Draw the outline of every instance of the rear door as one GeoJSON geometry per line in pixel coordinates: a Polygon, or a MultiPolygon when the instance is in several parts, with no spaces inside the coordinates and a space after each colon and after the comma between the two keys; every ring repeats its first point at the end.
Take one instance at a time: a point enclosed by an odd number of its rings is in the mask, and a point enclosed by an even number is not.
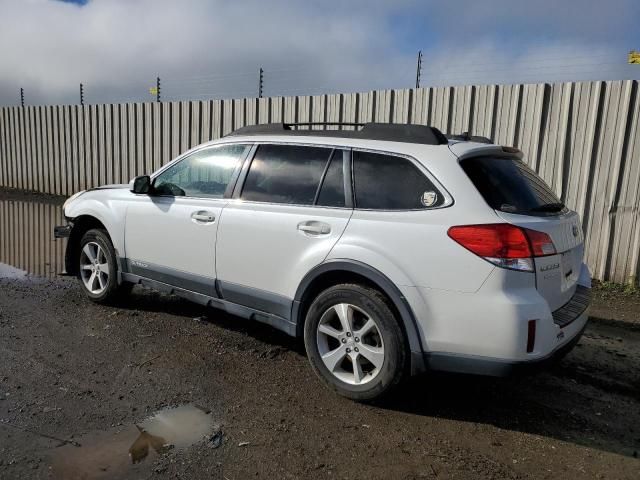
{"type": "Polygon", "coordinates": [[[584,237],[578,214],[569,210],[539,176],[520,160],[514,157],[482,156],[463,159],[460,164],[487,202],[503,220],[511,224],[543,232],[551,237],[557,253],[535,259],[536,286],[541,295],[547,300],[551,311],[557,310],[569,301],[574,294],[581,270],[584,250],[584,237]]]}
{"type": "Polygon", "coordinates": [[[352,213],[350,198],[349,151],[327,147],[274,144],[261,144],[241,178],[246,177],[222,213],[217,242],[217,272],[223,297],[233,302],[287,318],[296,289],[306,273],[324,260],[343,232],[352,213]]]}

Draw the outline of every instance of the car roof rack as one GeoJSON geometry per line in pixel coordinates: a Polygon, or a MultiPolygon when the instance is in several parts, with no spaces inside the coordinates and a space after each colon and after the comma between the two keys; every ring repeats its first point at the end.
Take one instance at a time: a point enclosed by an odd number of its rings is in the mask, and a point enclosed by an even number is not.
{"type": "Polygon", "coordinates": [[[438,145],[447,144],[448,140],[442,132],[434,127],[410,124],[384,123],[355,123],[333,122],[299,122],[297,123],[278,123],[262,124],[243,127],[231,132],[228,136],[272,135],[319,136],[403,142],[430,145],[438,145]],[[341,129],[326,129],[326,127],[338,127],[341,129]],[[322,127],[325,129],[311,129],[314,127],[322,127]]]}
{"type": "Polygon", "coordinates": [[[447,139],[453,140],[464,141],[475,142],[480,143],[493,144],[493,142],[489,137],[471,135],[467,132],[464,132],[460,134],[449,134],[445,135],[447,139]]]}

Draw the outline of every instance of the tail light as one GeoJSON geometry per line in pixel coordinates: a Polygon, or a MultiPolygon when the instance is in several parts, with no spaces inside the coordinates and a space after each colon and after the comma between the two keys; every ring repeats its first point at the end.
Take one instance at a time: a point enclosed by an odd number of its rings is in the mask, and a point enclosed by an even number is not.
{"type": "Polygon", "coordinates": [[[515,270],[533,272],[533,258],[556,254],[556,250],[551,238],[545,233],[524,228],[505,223],[498,224],[487,224],[456,226],[449,228],[448,233],[449,237],[473,253],[502,268],[506,268],[515,270]]]}

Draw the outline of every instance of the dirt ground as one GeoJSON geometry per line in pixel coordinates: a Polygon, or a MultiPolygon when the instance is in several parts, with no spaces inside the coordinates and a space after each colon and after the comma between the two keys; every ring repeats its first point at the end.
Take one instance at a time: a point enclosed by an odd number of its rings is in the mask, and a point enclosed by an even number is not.
{"type": "MultiPolygon", "coordinates": [[[[0,264],[0,478],[81,478],[83,470],[89,478],[216,478],[232,480],[251,478],[421,479],[426,478],[640,478],[640,296],[605,285],[597,288],[591,321],[580,343],[558,366],[537,375],[513,379],[498,379],[429,374],[413,378],[387,399],[372,405],[358,404],[339,397],[323,388],[310,370],[301,343],[270,328],[137,287],[119,306],[98,306],[87,301],[73,278],[25,275],[0,264]],[[137,426],[165,408],[196,405],[199,416],[206,415],[212,426],[205,440],[183,448],[166,448],[141,434],[137,426]],[[132,465],[128,455],[133,441],[144,454],[132,465]]],[[[183,420],[167,420],[188,430],[190,422],[183,420]]]]}

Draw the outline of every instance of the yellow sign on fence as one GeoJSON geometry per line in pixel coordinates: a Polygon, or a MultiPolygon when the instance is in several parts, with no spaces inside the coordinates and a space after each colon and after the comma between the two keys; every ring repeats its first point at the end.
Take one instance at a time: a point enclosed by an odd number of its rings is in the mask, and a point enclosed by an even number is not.
{"type": "Polygon", "coordinates": [[[628,57],[628,63],[631,64],[640,64],[640,52],[638,51],[633,50],[629,52],[628,57]]]}

